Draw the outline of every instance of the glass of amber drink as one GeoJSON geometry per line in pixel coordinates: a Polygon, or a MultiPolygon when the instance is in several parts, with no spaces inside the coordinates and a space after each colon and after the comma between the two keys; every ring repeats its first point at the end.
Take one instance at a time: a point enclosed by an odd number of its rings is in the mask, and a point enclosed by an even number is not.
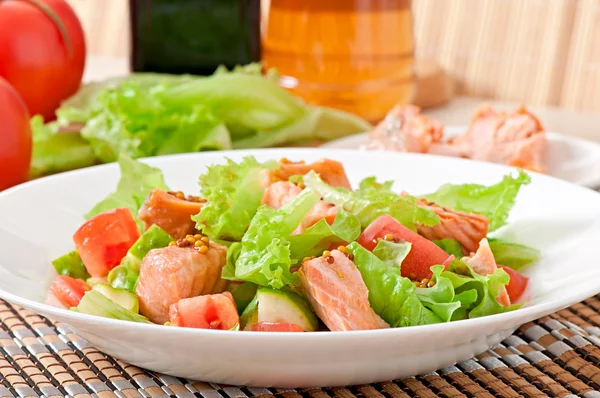
{"type": "Polygon", "coordinates": [[[411,6],[411,0],[270,0],[262,3],[262,60],[266,68],[275,67],[280,74],[280,84],[312,104],[329,106],[357,114],[372,122],[380,121],[394,105],[411,102],[414,90],[414,47],[411,6]]]}

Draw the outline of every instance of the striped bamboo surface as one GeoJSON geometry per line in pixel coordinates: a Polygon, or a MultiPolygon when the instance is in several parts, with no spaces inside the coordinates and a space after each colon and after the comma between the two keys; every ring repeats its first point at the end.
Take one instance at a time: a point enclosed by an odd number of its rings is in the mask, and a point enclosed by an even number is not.
{"type": "MultiPolygon", "coordinates": [[[[457,95],[493,98],[522,102],[531,105],[557,106],[572,109],[600,112],[600,0],[413,0],[417,58],[437,60],[458,82],[457,95]]],[[[128,0],[68,0],[81,18],[87,37],[90,54],[111,57],[127,57],[129,53],[128,0]]]]}
{"type": "Polygon", "coordinates": [[[215,398],[275,397],[286,398],[338,398],[473,397],[477,398],[508,397],[600,397],[600,298],[597,296],[547,317],[524,325],[514,334],[492,349],[470,360],[421,376],[369,385],[308,389],[285,389],[237,387],[182,379],[146,371],[105,355],[94,348],[64,325],[52,322],[38,315],[0,300],[0,397],[192,397],[215,398]]]}

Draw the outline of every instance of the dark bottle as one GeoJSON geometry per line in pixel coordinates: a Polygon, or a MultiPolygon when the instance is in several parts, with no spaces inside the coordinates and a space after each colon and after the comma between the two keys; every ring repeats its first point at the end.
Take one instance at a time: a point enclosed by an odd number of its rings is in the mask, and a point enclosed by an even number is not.
{"type": "Polygon", "coordinates": [[[202,75],[212,74],[219,65],[224,65],[230,68],[236,66],[260,61],[260,0],[130,0],[131,29],[132,33],[132,52],[131,65],[134,72],[155,72],[179,74],[187,73],[202,75]]]}

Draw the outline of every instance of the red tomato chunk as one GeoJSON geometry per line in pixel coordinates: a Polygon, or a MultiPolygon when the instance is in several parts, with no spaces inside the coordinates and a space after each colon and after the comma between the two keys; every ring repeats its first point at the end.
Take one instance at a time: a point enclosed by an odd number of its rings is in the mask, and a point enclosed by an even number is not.
{"type": "Polygon", "coordinates": [[[510,280],[506,288],[507,292],[509,296],[511,303],[517,302],[521,297],[527,288],[529,280],[529,278],[523,275],[517,271],[505,266],[499,266],[510,275],[510,280]]]}
{"type": "Polygon", "coordinates": [[[140,231],[129,209],[123,208],[118,208],[100,214],[90,219],[77,230],[73,237],[76,248],[89,274],[94,277],[105,277],[109,271],[118,265],[131,247],[140,236],[140,231]]]}
{"type": "Polygon", "coordinates": [[[384,215],[379,217],[375,220],[366,228],[358,239],[358,243],[367,249],[371,251],[377,246],[377,238],[383,238],[387,235],[391,235],[395,239],[403,240],[411,243],[412,247],[409,253],[402,263],[401,270],[402,277],[409,277],[413,279],[421,280],[425,278],[430,278],[432,274],[430,268],[431,266],[444,264],[449,257],[447,253],[436,245],[436,244],[404,226],[391,216],[384,215]]]}
{"type": "Polygon", "coordinates": [[[180,300],[175,304],[171,305],[170,310],[170,319],[171,325],[175,326],[208,329],[229,330],[239,323],[239,318],[236,305],[232,295],[228,292],[218,294],[204,295],[180,300]]]}
{"type": "Polygon", "coordinates": [[[85,281],[67,276],[61,275],[54,280],[50,288],[51,293],[67,308],[76,307],[86,292],[92,289],[85,281]]]}

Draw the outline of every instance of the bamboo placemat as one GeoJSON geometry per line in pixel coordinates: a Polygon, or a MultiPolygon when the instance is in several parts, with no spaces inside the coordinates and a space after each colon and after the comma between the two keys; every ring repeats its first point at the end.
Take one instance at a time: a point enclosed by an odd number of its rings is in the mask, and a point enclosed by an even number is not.
{"type": "Polygon", "coordinates": [[[103,354],[74,333],[66,326],[0,300],[0,397],[192,397],[215,398],[275,397],[286,398],[337,398],[472,397],[476,398],[501,397],[575,397],[600,398],[600,296],[596,296],[569,308],[525,325],[498,346],[470,360],[421,376],[374,384],[331,388],[298,389],[247,388],[187,380],[146,371],[103,354]]]}

